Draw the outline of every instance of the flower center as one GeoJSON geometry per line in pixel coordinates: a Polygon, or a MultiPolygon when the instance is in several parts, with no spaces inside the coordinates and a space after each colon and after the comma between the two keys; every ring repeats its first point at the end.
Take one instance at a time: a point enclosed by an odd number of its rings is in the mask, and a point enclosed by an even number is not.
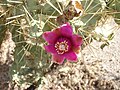
{"type": "Polygon", "coordinates": [[[68,51],[69,47],[68,42],[65,40],[61,42],[57,41],[55,45],[56,50],[58,54],[63,54],[68,51]]]}

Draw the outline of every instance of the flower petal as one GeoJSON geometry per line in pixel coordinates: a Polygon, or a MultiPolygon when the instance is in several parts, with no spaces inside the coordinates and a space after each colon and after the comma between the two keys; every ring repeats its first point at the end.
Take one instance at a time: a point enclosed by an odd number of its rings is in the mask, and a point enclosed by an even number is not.
{"type": "Polygon", "coordinates": [[[67,24],[63,24],[60,28],[61,34],[66,37],[71,37],[73,32],[73,30],[69,23],[65,23],[67,24]]]}
{"type": "Polygon", "coordinates": [[[58,36],[59,30],[59,28],[55,29],[57,30],[52,31],[48,31],[44,33],[43,32],[43,37],[47,42],[51,44],[55,43],[56,40],[58,36]],[[58,31],[58,32],[57,33],[57,31],[58,31]]]}
{"type": "Polygon", "coordinates": [[[75,46],[80,46],[82,43],[82,37],[78,35],[72,35],[72,41],[74,46],[77,47],[75,46]]]}
{"type": "Polygon", "coordinates": [[[69,52],[65,54],[64,55],[65,58],[72,62],[76,62],[77,60],[77,55],[72,51],[70,52],[69,52]]]}
{"type": "Polygon", "coordinates": [[[64,60],[64,57],[62,55],[54,54],[53,53],[52,59],[55,63],[60,64],[62,64],[64,60]]]}
{"type": "Polygon", "coordinates": [[[81,48],[79,47],[81,46],[77,46],[73,48],[73,51],[78,54],[79,54],[81,48]]]}
{"type": "Polygon", "coordinates": [[[50,53],[56,54],[57,53],[55,49],[54,45],[46,45],[48,46],[44,46],[45,50],[50,53]]]}

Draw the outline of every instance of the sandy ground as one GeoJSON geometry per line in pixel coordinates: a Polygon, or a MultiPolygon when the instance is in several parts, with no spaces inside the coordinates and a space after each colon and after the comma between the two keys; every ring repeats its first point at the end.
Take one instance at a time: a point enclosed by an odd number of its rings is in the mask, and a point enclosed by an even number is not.
{"type": "Polygon", "coordinates": [[[94,63],[92,62],[99,61],[100,63],[100,67],[101,65],[102,70],[104,70],[104,72],[102,76],[107,79],[108,79],[112,80],[111,79],[115,81],[117,86],[120,88],[120,40],[119,42],[120,34],[120,29],[119,29],[116,34],[114,38],[110,43],[110,45],[105,47],[102,51],[102,49],[100,49],[101,43],[96,41],[94,41],[82,51],[84,56],[84,60],[85,60],[87,64],[94,63]]]}
{"type": "Polygon", "coordinates": [[[120,31],[119,26],[116,27],[113,20],[111,21],[108,22],[110,23],[106,23],[109,25],[105,25],[103,30],[103,26],[102,29],[102,30],[106,33],[104,34],[109,33],[108,29],[107,29],[108,27],[110,31],[110,27],[112,32],[113,30],[115,34],[115,35],[113,39],[110,41],[110,45],[103,48],[103,49],[104,50],[100,49],[100,46],[103,44],[100,42],[94,41],[89,45],[82,51],[84,56],[84,60],[88,63],[90,63],[96,60],[100,61],[101,63],[101,65],[100,65],[105,72],[104,78],[116,80],[118,82],[116,83],[120,89],[120,39],[119,41],[120,35],[120,31]]]}

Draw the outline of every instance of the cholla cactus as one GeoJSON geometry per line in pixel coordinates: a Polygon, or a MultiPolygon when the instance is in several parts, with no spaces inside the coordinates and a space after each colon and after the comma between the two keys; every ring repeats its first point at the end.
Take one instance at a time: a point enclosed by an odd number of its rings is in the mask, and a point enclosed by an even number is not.
{"type": "MultiPolygon", "coordinates": [[[[120,9],[118,8],[120,3],[120,1],[118,0],[112,0],[114,1],[108,0],[107,2],[103,1],[105,3],[105,8],[102,8],[102,5],[101,0],[16,0],[2,0],[0,5],[0,36],[1,34],[0,43],[4,37],[4,33],[8,27],[11,33],[12,33],[13,39],[16,45],[14,56],[15,61],[14,62],[11,69],[10,73],[13,81],[19,85],[28,85],[28,86],[34,83],[40,84],[42,76],[44,76],[44,73],[48,71],[52,63],[51,60],[52,56],[43,49],[47,49],[49,52],[48,48],[44,48],[44,45],[47,43],[43,40],[46,39],[45,32],[53,32],[60,27],[60,29],[64,26],[66,22],[71,24],[67,26],[73,29],[72,33],[76,34],[78,35],[73,35],[68,42],[72,42],[73,43],[72,48],[76,49],[76,45],[73,44],[76,44],[81,45],[82,37],[83,39],[83,43],[82,48],[92,41],[92,39],[96,39],[98,36],[94,31],[95,27],[96,27],[99,20],[107,15],[112,15],[114,16],[117,23],[120,24],[119,19],[120,19],[119,14],[120,9]],[[115,12],[111,14],[111,11],[115,12]],[[43,39],[42,34],[45,38],[43,39]]],[[[70,60],[76,60],[76,54],[74,54],[74,59],[73,58],[70,60]]],[[[102,37],[100,35],[99,39],[100,41],[102,37]]],[[[63,58],[62,60],[62,61],[58,63],[63,63],[63,58]]],[[[60,53],[64,53],[59,51],[58,51],[60,53]]],[[[68,32],[65,33],[69,33],[69,30],[68,32]]],[[[57,43],[56,46],[57,48],[57,43]]]]}

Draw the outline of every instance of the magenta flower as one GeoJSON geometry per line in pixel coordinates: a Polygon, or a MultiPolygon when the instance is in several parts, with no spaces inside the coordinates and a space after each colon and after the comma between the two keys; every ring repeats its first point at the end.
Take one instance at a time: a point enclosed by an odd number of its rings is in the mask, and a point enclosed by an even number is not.
{"type": "Polygon", "coordinates": [[[43,34],[43,38],[49,43],[47,44],[49,45],[45,46],[45,50],[50,53],[52,54],[52,60],[57,63],[60,64],[62,64],[64,60],[65,59],[66,59],[72,62],[76,62],[77,60],[77,53],[80,48],[81,44],[82,44],[82,40],[81,36],[73,34],[73,30],[69,23],[65,23],[67,24],[64,24],[58,28],[56,28],[56,29],[52,31],[48,31],[43,34]]]}

